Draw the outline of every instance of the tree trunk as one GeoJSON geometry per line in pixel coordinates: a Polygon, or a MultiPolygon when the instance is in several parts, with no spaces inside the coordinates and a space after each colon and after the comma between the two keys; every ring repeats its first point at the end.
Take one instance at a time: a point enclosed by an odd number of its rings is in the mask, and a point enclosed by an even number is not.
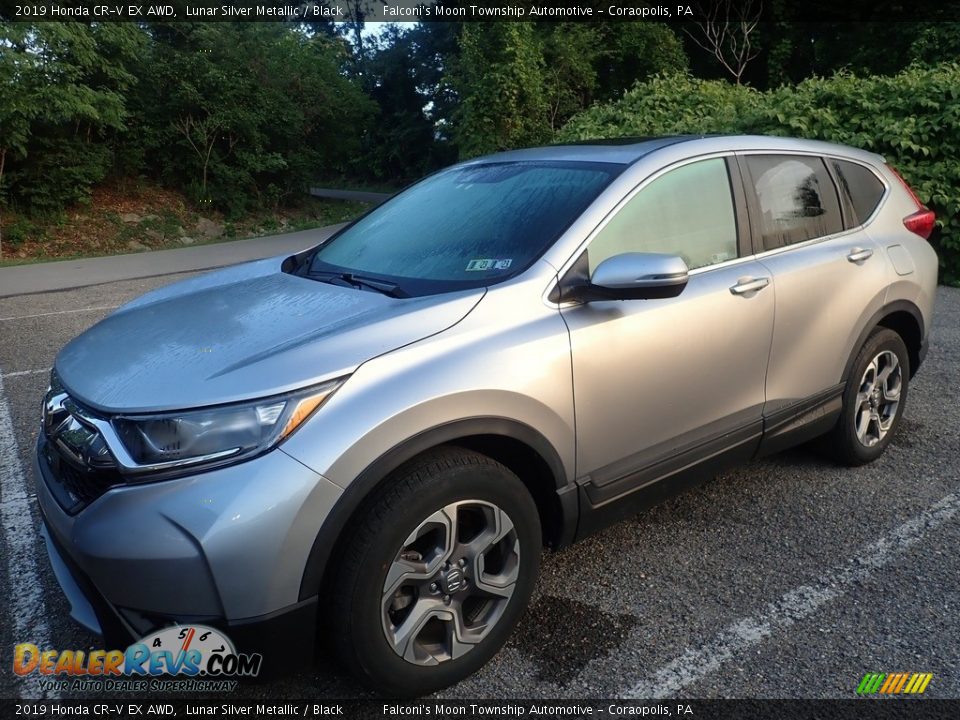
{"type": "Polygon", "coordinates": [[[208,169],[210,158],[216,139],[215,132],[208,142],[205,156],[203,160],[203,172],[202,191],[204,196],[203,200],[207,200],[207,187],[208,169]]]}

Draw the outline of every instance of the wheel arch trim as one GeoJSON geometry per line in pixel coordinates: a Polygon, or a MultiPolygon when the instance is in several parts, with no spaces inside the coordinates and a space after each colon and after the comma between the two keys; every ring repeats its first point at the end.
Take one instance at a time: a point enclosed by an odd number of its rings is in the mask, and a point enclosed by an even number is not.
{"type": "Polygon", "coordinates": [[[550,441],[538,431],[530,426],[512,419],[497,417],[474,417],[454,421],[417,433],[382,454],[365,468],[347,487],[319,529],[308,556],[301,580],[298,599],[302,600],[315,596],[327,572],[333,548],[341,537],[349,521],[372,491],[392,472],[409,460],[432,448],[474,436],[498,436],[525,444],[543,460],[553,477],[563,516],[564,538],[571,537],[576,526],[578,510],[573,480],[568,476],[560,455],[550,441]]]}
{"type": "MultiPolygon", "coordinates": [[[[864,325],[856,339],[845,365],[840,382],[846,382],[849,378],[856,358],[867,339],[876,327],[880,326],[885,318],[899,312],[904,312],[911,316],[917,324],[919,331],[920,348],[917,349],[922,361],[922,347],[925,337],[925,325],[922,313],[918,307],[913,302],[901,299],[886,304],[870,317],[864,325]]],[[[919,365],[919,361],[914,368],[913,363],[914,358],[912,349],[908,346],[908,351],[911,356],[911,365],[910,372],[911,378],[919,365]]],[[[906,345],[908,338],[903,338],[906,345]]]]}

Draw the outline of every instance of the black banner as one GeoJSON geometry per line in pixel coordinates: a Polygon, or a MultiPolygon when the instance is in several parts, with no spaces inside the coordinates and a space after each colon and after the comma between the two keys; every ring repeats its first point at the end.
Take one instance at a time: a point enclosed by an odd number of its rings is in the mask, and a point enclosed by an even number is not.
{"type": "Polygon", "coordinates": [[[903,698],[884,700],[862,698],[854,700],[667,700],[645,701],[591,700],[447,700],[435,699],[408,701],[372,700],[278,700],[236,701],[211,699],[138,701],[118,700],[76,701],[70,700],[0,701],[0,712],[4,718],[53,718],[76,717],[133,718],[183,717],[388,718],[667,718],[706,720],[892,720],[903,717],[913,720],[953,719],[960,716],[960,700],[907,699],[903,698]]]}
{"type": "Polygon", "coordinates": [[[696,22],[713,21],[850,21],[855,22],[960,21],[960,0],[905,2],[901,0],[850,0],[840,3],[829,0],[790,2],[786,0],[672,0],[661,2],[646,0],[405,0],[279,0],[222,2],[218,0],[175,0],[146,3],[115,0],[64,0],[56,2],[1,0],[0,18],[16,22],[61,21],[103,22],[205,22],[209,21],[278,22],[433,22],[562,21],[696,22]]]}

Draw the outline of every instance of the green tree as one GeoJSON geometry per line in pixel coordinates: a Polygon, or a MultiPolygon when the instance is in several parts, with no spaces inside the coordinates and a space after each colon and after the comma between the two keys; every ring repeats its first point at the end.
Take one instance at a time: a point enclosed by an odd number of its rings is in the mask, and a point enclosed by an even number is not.
{"type": "Polygon", "coordinates": [[[11,162],[26,155],[32,121],[38,111],[38,85],[31,56],[26,53],[25,46],[27,26],[2,23],[0,29],[0,94],[5,99],[0,105],[0,258],[3,252],[3,208],[6,204],[5,171],[9,155],[11,162]]]}
{"type": "Polygon", "coordinates": [[[126,96],[137,80],[129,69],[142,48],[144,36],[136,25],[106,23],[87,25],[76,23],[41,23],[34,25],[2,26],[0,41],[4,47],[2,64],[4,83],[9,82],[11,103],[3,102],[5,170],[12,200],[39,211],[55,209],[87,198],[93,184],[103,179],[110,169],[114,140],[124,131],[127,115],[126,96]]]}
{"type": "MultiPolygon", "coordinates": [[[[931,64],[960,59],[960,23],[949,17],[950,10],[945,7],[940,10],[944,19],[919,22],[774,22],[762,24],[762,45],[769,49],[765,59],[767,68],[767,81],[753,83],[759,87],[775,87],[781,84],[797,83],[810,76],[828,76],[839,71],[848,71],[860,75],[894,75],[915,61],[931,64]]],[[[774,0],[774,12],[787,0],[774,0]]]]}
{"type": "Polygon", "coordinates": [[[431,22],[418,24],[410,32],[416,59],[416,80],[418,88],[426,98],[425,112],[433,125],[437,156],[447,164],[456,157],[452,136],[453,119],[459,102],[458,94],[450,79],[450,70],[458,65],[460,54],[459,38],[465,23],[431,22]]]}
{"type": "Polygon", "coordinates": [[[275,205],[292,194],[304,191],[312,178],[347,168],[359,154],[363,130],[373,109],[358,86],[339,71],[346,58],[344,40],[323,34],[311,35],[282,23],[167,23],[149,27],[154,40],[141,106],[150,110],[141,119],[150,129],[149,165],[171,184],[185,186],[197,201],[210,202],[235,216],[252,206],[275,205]]]}
{"type": "Polygon", "coordinates": [[[934,64],[946,61],[955,61],[960,60],[960,22],[925,22],[918,25],[909,49],[909,60],[927,64],[934,64]]]}
{"type": "Polygon", "coordinates": [[[461,157],[466,158],[520,146],[538,144],[549,138],[548,105],[544,76],[545,66],[542,45],[531,23],[505,22],[485,25],[465,25],[460,40],[460,56],[453,77],[453,84],[460,96],[460,109],[455,121],[455,136],[461,157]]]}
{"type": "Polygon", "coordinates": [[[599,53],[595,65],[597,76],[597,100],[606,101],[620,96],[637,82],[642,82],[657,74],[684,71],[688,68],[688,59],[680,39],[668,25],[654,22],[597,23],[599,53]]]}
{"type": "Polygon", "coordinates": [[[543,37],[544,67],[543,71],[544,91],[547,104],[547,121],[552,132],[560,128],[572,115],[589,106],[595,97],[599,86],[598,67],[601,63],[601,57],[607,53],[603,48],[603,33],[597,25],[584,23],[545,23],[537,28],[543,37]]]}
{"type": "Polygon", "coordinates": [[[408,180],[420,177],[434,166],[435,130],[433,122],[426,112],[430,98],[420,84],[421,54],[417,42],[422,35],[398,25],[390,25],[377,39],[368,42],[365,79],[369,96],[377,105],[378,112],[365,139],[368,171],[376,175],[378,179],[408,180]]]}
{"type": "Polygon", "coordinates": [[[572,116],[598,100],[612,99],[655,73],[684,70],[688,63],[679,38],[668,26],[657,23],[514,23],[467,24],[460,34],[459,53],[448,77],[460,100],[459,112],[453,117],[454,135],[462,158],[503,149],[543,142],[572,116]]]}

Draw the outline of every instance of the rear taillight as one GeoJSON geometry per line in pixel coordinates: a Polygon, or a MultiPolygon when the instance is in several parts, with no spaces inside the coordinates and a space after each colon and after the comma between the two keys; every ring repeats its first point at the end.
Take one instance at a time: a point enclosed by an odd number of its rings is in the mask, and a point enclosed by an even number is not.
{"type": "Polygon", "coordinates": [[[892,166],[888,166],[898,180],[909,194],[918,207],[917,211],[905,217],[903,221],[905,228],[925,239],[929,239],[935,225],[936,218],[935,213],[924,205],[919,199],[913,190],[896,170],[892,166]]]}
{"type": "Polygon", "coordinates": [[[934,211],[926,208],[922,208],[916,212],[904,218],[903,223],[906,229],[928,240],[934,228],[936,219],[934,211]]]}

